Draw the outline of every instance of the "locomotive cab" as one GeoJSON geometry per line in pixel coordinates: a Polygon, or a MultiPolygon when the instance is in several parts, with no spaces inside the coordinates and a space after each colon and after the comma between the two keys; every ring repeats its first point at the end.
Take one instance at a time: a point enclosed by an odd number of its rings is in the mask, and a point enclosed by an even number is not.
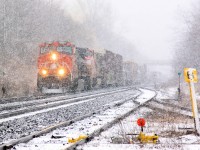
{"type": "Polygon", "coordinates": [[[38,82],[37,80],[38,89],[44,93],[44,89],[51,89],[55,91],[58,91],[58,93],[64,93],[62,92],[68,90],[67,88],[71,85],[73,78],[72,74],[76,67],[73,66],[75,61],[74,57],[75,51],[75,46],[69,42],[64,43],[54,42],[49,44],[45,43],[40,45],[40,53],[38,59],[38,82]]]}

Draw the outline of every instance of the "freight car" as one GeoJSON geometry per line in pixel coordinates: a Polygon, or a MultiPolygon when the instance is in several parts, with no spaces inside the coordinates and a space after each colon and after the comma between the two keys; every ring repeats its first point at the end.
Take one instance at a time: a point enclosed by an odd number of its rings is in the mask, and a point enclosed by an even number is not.
{"type": "Polygon", "coordinates": [[[45,93],[48,92],[57,93],[61,93],[66,92],[69,90],[75,90],[81,87],[79,84],[83,83],[82,89],[78,90],[89,90],[93,88],[111,86],[117,86],[123,84],[123,72],[122,74],[123,69],[122,64],[123,66],[123,59],[121,55],[113,53],[113,52],[106,50],[102,53],[96,52],[93,50],[86,48],[81,48],[76,46],[70,42],[53,42],[49,43],[44,43],[40,45],[40,53],[38,59],[38,74],[37,85],[39,90],[45,93]]]}
{"type": "Polygon", "coordinates": [[[123,70],[124,76],[124,85],[132,85],[137,83],[138,85],[138,70],[139,72],[138,66],[137,64],[131,61],[127,61],[123,63],[123,68],[124,72],[123,70]]]}

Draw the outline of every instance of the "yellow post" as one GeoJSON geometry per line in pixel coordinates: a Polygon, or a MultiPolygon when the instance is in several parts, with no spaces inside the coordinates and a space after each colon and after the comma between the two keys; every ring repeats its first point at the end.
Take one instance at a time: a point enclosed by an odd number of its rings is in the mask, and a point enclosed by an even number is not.
{"type": "Polygon", "coordinates": [[[192,105],[192,109],[194,121],[196,133],[199,135],[200,135],[199,117],[196,99],[195,93],[194,82],[195,84],[198,80],[197,75],[197,70],[193,68],[185,68],[184,71],[184,75],[185,81],[189,83],[190,92],[190,96],[192,105]]]}
{"type": "Polygon", "coordinates": [[[189,84],[190,94],[190,98],[192,106],[192,114],[193,118],[195,118],[194,109],[193,98],[191,92],[192,94],[192,91],[190,83],[189,84]]]}

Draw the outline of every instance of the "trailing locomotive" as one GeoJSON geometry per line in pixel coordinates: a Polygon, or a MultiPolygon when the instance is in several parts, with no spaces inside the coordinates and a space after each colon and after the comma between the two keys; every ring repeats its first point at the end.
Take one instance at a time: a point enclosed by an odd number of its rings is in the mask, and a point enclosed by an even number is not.
{"type": "Polygon", "coordinates": [[[76,90],[81,82],[83,85],[81,90],[89,90],[96,87],[103,87],[113,85],[122,85],[123,81],[123,77],[122,70],[123,70],[122,63],[123,60],[121,55],[115,54],[107,50],[103,53],[98,53],[93,50],[86,48],[80,48],[76,46],[70,42],[54,42],[50,43],[44,43],[40,45],[40,53],[38,59],[38,74],[37,85],[39,90],[43,92],[48,91],[56,93],[61,93],[65,92],[69,90],[76,90]]]}

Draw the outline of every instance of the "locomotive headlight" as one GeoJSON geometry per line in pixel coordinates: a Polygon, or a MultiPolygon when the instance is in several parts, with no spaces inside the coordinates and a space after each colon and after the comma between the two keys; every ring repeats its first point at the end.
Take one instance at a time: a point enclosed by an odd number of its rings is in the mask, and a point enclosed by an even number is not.
{"type": "Polygon", "coordinates": [[[52,60],[57,60],[57,56],[54,52],[51,56],[52,60]]]}
{"type": "Polygon", "coordinates": [[[58,72],[59,75],[62,76],[65,74],[65,70],[63,69],[59,69],[58,72]]]}
{"type": "Polygon", "coordinates": [[[42,69],[44,70],[41,71],[42,75],[47,75],[47,70],[42,69]]]}

